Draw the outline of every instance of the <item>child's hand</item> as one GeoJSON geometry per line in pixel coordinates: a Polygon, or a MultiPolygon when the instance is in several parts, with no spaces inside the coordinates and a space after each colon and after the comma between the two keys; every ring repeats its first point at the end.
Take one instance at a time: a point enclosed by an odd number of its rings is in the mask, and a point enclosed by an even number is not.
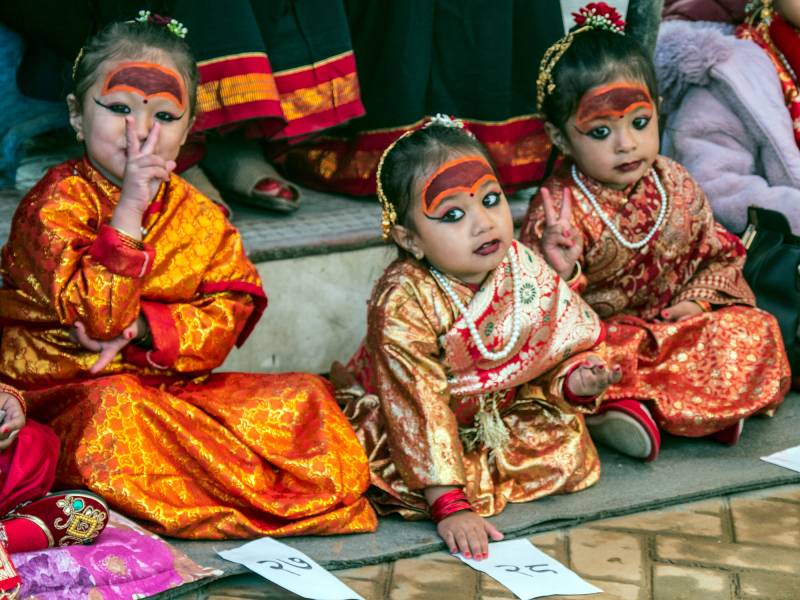
{"type": "Polygon", "coordinates": [[[119,206],[136,214],[139,218],[138,226],[141,226],[141,217],[163,181],[167,181],[171,172],[176,166],[175,161],[165,160],[155,152],[158,141],[161,124],[157,121],[152,127],[145,142],[141,146],[136,132],[135,119],[129,116],[125,118],[126,126],[127,160],[122,186],[119,206]]]}
{"type": "Polygon", "coordinates": [[[0,410],[4,411],[5,415],[4,419],[0,425],[0,451],[4,450],[9,447],[25,424],[25,415],[19,400],[14,395],[0,391],[0,410]]]}
{"type": "Polygon", "coordinates": [[[567,379],[566,384],[572,394],[579,396],[596,396],[602,393],[611,385],[620,381],[622,374],[621,369],[618,364],[609,369],[599,357],[589,355],[580,366],[572,371],[567,379]]]}
{"type": "Polygon", "coordinates": [[[576,262],[583,253],[583,243],[581,234],[571,223],[571,193],[569,188],[564,188],[560,214],[556,214],[548,188],[542,188],[541,192],[545,216],[545,227],[540,242],[540,246],[545,259],[550,265],[565,281],[569,279],[573,272],[576,262]]]}
{"type": "Polygon", "coordinates": [[[91,351],[99,353],[99,357],[90,369],[90,373],[95,374],[103,370],[114,358],[118,353],[134,339],[139,336],[140,330],[140,318],[133,321],[133,323],[124,329],[121,335],[111,340],[96,340],[88,336],[85,326],[82,322],[76,322],[73,328],[70,332],[70,337],[79,343],[85,348],[91,351]]]}
{"type": "Polygon", "coordinates": [[[682,321],[703,312],[703,309],[696,303],[690,300],[684,300],[661,311],[660,315],[664,321],[675,322],[682,321]]]}
{"type": "Polygon", "coordinates": [[[462,510],[447,517],[438,523],[437,530],[452,554],[459,552],[466,558],[473,558],[477,560],[482,560],[488,557],[488,537],[495,541],[503,540],[504,535],[480,515],[468,510],[462,510]]]}

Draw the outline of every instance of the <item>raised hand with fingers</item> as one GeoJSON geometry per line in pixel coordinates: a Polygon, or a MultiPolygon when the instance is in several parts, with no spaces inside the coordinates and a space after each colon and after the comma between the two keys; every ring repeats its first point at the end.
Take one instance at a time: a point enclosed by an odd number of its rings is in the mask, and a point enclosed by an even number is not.
{"type": "Polygon", "coordinates": [[[174,160],[166,160],[156,153],[161,123],[155,122],[144,142],[140,144],[136,131],[136,124],[133,117],[129,116],[125,118],[126,127],[127,159],[119,201],[111,220],[111,225],[140,241],[143,215],[162,182],[167,181],[176,164],[174,160]]]}
{"type": "Polygon", "coordinates": [[[12,394],[0,390],[0,412],[4,413],[0,422],[0,451],[4,450],[10,446],[25,424],[25,414],[19,399],[12,394]]]}
{"type": "Polygon", "coordinates": [[[569,188],[565,188],[563,192],[561,207],[557,215],[550,192],[547,188],[542,188],[541,193],[545,218],[545,226],[540,242],[541,251],[545,259],[550,265],[564,280],[568,280],[573,273],[576,262],[583,253],[583,243],[581,234],[573,225],[571,219],[571,205],[572,197],[569,188]]]}
{"type": "Polygon", "coordinates": [[[79,321],[75,323],[70,333],[70,337],[79,343],[88,350],[99,353],[98,359],[92,366],[89,371],[92,374],[96,374],[102,371],[114,358],[126,346],[142,334],[142,324],[144,318],[140,317],[127,326],[120,335],[110,340],[97,340],[92,338],[87,334],[85,325],[79,321]]]}
{"type": "Polygon", "coordinates": [[[571,372],[567,379],[566,384],[571,393],[577,396],[589,397],[596,396],[602,393],[611,385],[619,382],[622,376],[621,368],[617,365],[609,368],[603,360],[596,356],[589,356],[575,369],[571,372]]]}
{"type": "Polygon", "coordinates": [[[703,309],[697,303],[690,300],[684,300],[661,311],[660,316],[664,321],[675,322],[682,321],[703,312],[703,309]]]}

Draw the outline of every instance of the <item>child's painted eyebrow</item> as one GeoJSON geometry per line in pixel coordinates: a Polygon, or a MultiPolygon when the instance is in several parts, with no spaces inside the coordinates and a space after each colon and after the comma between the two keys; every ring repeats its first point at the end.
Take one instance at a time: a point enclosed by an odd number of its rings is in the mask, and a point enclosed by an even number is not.
{"type": "Polygon", "coordinates": [[[130,62],[119,64],[109,72],[103,85],[101,92],[104,95],[117,91],[124,91],[134,93],[143,97],[146,103],[149,98],[164,98],[176,103],[181,110],[185,109],[186,101],[186,96],[182,77],[172,70],[157,64],[145,62],[130,62]]]}
{"type": "MultiPolygon", "coordinates": [[[[441,201],[437,208],[440,209],[444,206],[450,203],[456,202],[456,196],[459,194],[464,192],[460,190],[455,190],[452,194],[445,196],[441,201]]],[[[476,189],[475,194],[476,195],[490,187],[501,187],[498,181],[490,179],[485,181],[476,189]]]]}

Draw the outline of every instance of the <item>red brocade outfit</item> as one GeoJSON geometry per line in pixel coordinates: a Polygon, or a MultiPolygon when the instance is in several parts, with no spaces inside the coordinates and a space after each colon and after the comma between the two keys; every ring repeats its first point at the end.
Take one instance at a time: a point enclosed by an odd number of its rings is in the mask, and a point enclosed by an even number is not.
{"type": "MultiPolygon", "coordinates": [[[[490,361],[480,355],[462,314],[425,265],[413,259],[400,259],[391,264],[374,288],[369,304],[367,339],[348,364],[360,385],[339,392],[347,402],[345,410],[369,456],[375,503],[381,513],[398,512],[408,518],[424,518],[428,509],[422,490],[430,486],[464,486],[465,495],[481,515],[499,514],[509,502],[524,502],[555,493],[575,492],[593,485],[599,478],[599,460],[578,408],[565,400],[562,390],[565,377],[593,348],[602,353],[602,326],[596,314],[536,255],[516,241],[511,251],[518,257],[520,276],[520,336],[509,357],[490,361]]],[[[475,323],[487,349],[505,348],[511,335],[514,308],[512,279],[508,256],[477,290],[456,280],[448,281],[475,323]]]]}
{"type": "MultiPolygon", "coordinates": [[[[754,307],[754,296],[741,274],[746,252],[739,239],[715,222],[704,193],[682,166],[664,157],[658,157],[653,166],[665,189],[668,206],[663,223],[648,244],[637,250],[626,249],[615,237],[571,178],[569,164],[565,165],[545,183],[558,207],[564,187],[569,187],[573,195],[572,219],[583,240],[583,254],[579,260],[586,280],[583,297],[606,322],[608,351],[622,367],[622,380],[607,390],[606,400],[629,398],[646,402],[659,426],[671,434],[694,437],[712,434],[756,413],[772,414],[788,392],[790,372],[776,319],[771,315],[754,307]],[[707,302],[715,309],[678,322],[657,321],[661,311],[684,300],[707,302]]],[[[638,242],[654,227],[662,200],[650,173],[625,190],[614,190],[578,174],[603,211],[614,221],[623,238],[638,242]]],[[[534,197],[520,233],[522,242],[538,250],[545,220],[540,194],[534,197]]]]}
{"type": "MultiPolygon", "coordinates": [[[[40,498],[49,492],[54,482],[59,451],[59,440],[49,428],[34,421],[27,420],[25,425],[20,431],[15,441],[7,448],[0,452],[0,517],[4,516],[12,509],[22,503],[40,498]]],[[[18,392],[9,386],[0,384],[0,393],[5,392],[19,399],[24,408],[24,400],[18,392]]]]}
{"type": "Polygon", "coordinates": [[[3,328],[0,350],[0,374],[26,392],[30,415],[51,426],[63,443],[56,481],[63,487],[88,487],[124,513],[143,520],[157,532],[184,538],[240,538],[264,535],[325,534],[370,531],[377,525],[374,513],[362,495],[369,481],[366,457],[322,378],[305,374],[210,373],[251,330],[267,303],[257,272],[244,253],[240,237],[218,207],[175,174],[162,186],[144,216],[145,237],[140,247],[108,225],[120,191],[84,159],[54,166],[20,203],[1,259],[4,288],[0,290],[0,322],[3,328]],[[141,313],[152,331],[152,349],[129,345],[95,378],[87,372],[98,356],[70,339],[70,327],[80,320],[93,339],[113,339],[141,313]]]}

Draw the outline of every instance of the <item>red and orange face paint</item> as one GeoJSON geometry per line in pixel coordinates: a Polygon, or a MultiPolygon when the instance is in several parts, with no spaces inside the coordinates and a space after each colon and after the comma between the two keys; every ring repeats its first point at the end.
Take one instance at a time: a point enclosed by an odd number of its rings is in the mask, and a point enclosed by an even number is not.
{"type": "Polygon", "coordinates": [[[421,192],[423,213],[430,218],[437,218],[434,214],[447,197],[463,192],[473,195],[486,183],[492,181],[499,184],[494,171],[484,157],[474,155],[452,159],[441,165],[427,180],[421,192]]]}
{"type": "Polygon", "coordinates": [[[101,91],[103,95],[118,91],[123,91],[137,94],[143,97],[145,103],[154,98],[163,98],[175,103],[182,111],[186,109],[187,95],[182,77],[170,69],[154,63],[142,62],[126,62],[118,65],[108,73],[101,91]]]}
{"type": "Polygon", "coordinates": [[[603,119],[621,119],[626,115],[641,108],[654,110],[654,104],[647,87],[640,83],[622,82],[598,86],[588,91],[580,100],[575,118],[575,125],[579,132],[584,133],[589,131],[593,122],[603,119]]]}

